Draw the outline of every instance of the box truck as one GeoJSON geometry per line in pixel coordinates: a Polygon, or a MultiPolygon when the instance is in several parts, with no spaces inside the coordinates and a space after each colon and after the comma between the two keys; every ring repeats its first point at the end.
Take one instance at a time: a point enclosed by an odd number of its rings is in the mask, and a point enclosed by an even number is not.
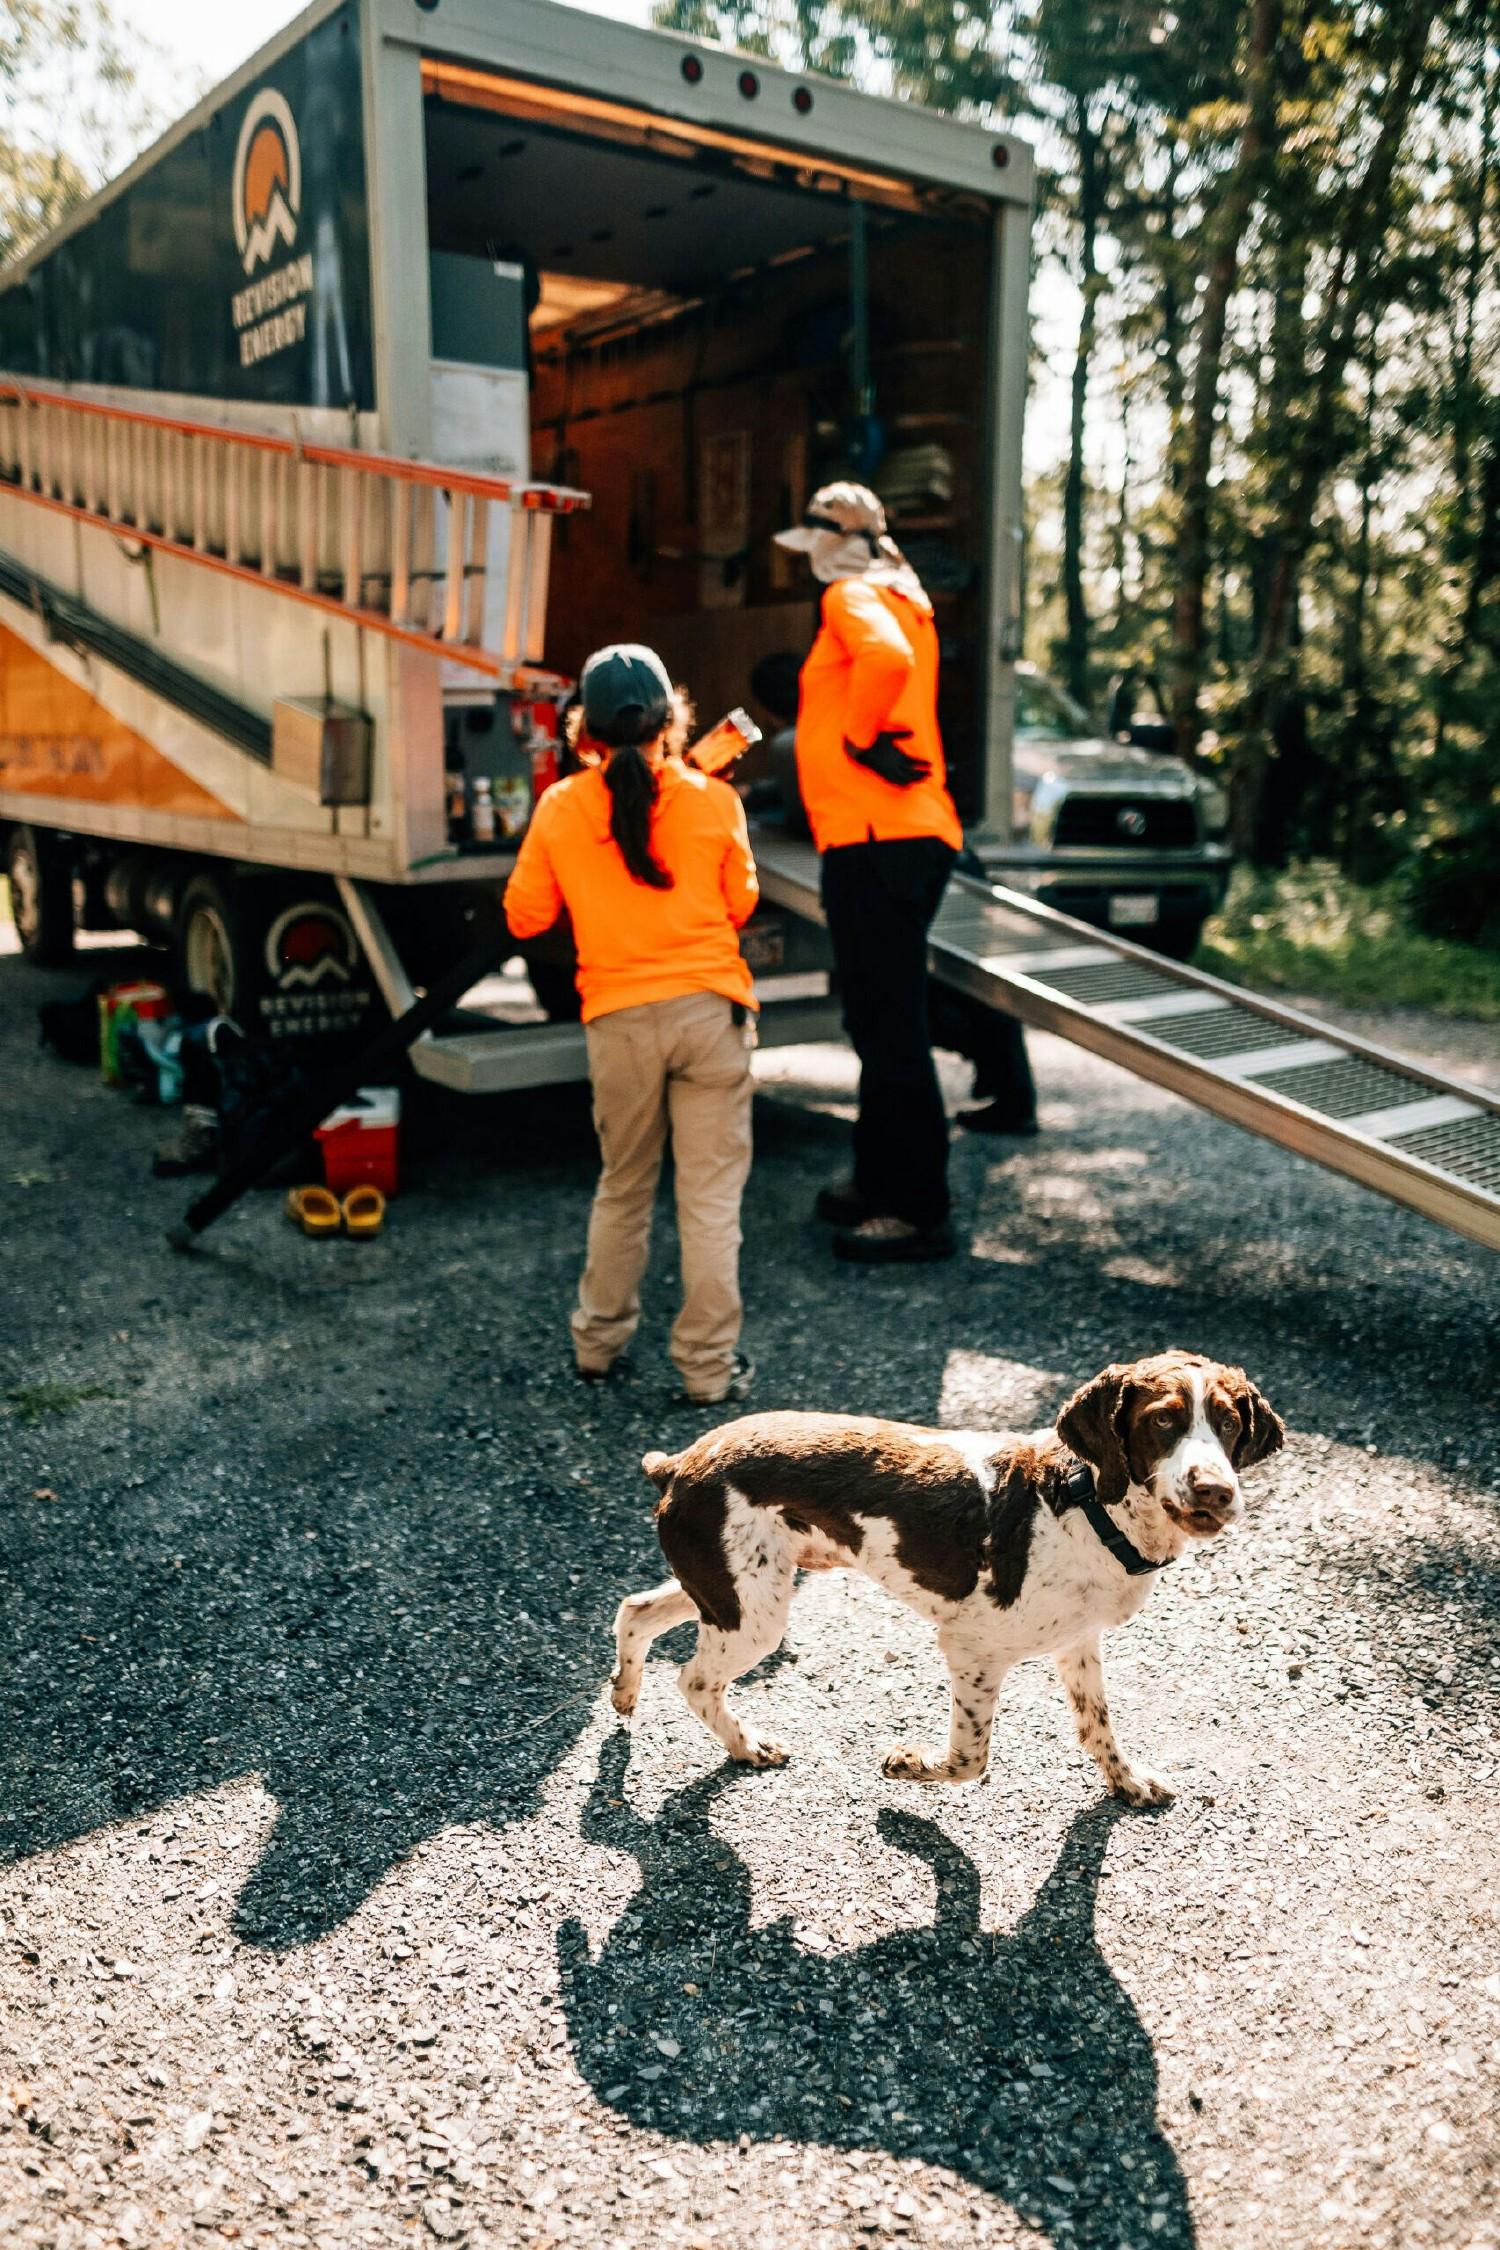
{"type": "MultiPolygon", "coordinates": [[[[1071,845],[1038,836],[1035,777],[1011,786],[1020,631],[1021,467],[1032,158],[1023,140],[704,45],[534,0],[320,0],[0,280],[0,829],[21,943],[38,962],[65,957],[77,927],[134,927],[175,947],[178,978],[272,1038],[354,1037],[498,919],[504,880],[536,795],[559,771],[558,708],[590,648],[619,637],[656,644],[708,719],[742,702],[773,733],[775,690],[812,640],[815,589],[769,539],[831,475],[872,482],[936,602],[943,646],[942,715],[956,798],[974,841],[1022,882],[1076,878],[1101,899],[1197,883],[1216,865],[1191,778],[1098,761],[1041,792],[1053,822],[1067,794],[1181,798],[1176,825],[1075,818],[1071,845]]],[[[419,1048],[416,1067],[457,1087],[538,1083],[582,1073],[565,937],[470,995],[465,1018],[419,1048]]],[[[836,1020],[817,926],[769,907],[746,934],[769,1040],[821,1034],[836,1020]]],[[[751,757],[739,774],[754,796],[775,790],[751,757]]]]}

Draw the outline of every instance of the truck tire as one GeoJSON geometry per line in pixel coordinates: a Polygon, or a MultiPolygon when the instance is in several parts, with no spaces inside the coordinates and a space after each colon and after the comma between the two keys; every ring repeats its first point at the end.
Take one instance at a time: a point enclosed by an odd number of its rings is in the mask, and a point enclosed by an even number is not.
{"type": "Polygon", "coordinates": [[[246,1000],[253,977],[253,963],[246,959],[246,936],[233,883],[211,874],[198,874],[188,882],[178,904],[174,932],[174,982],[179,993],[200,995],[212,1001],[216,1012],[237,1018],[246,1000]]]}
{"type": "Polygon", "coordinates": [[[19,824],[11,829],[4,857],[12,912],[23,956],[36,967],[63,966],[73,954],[75,933],[71,867],[55,836],[19,824]]]}

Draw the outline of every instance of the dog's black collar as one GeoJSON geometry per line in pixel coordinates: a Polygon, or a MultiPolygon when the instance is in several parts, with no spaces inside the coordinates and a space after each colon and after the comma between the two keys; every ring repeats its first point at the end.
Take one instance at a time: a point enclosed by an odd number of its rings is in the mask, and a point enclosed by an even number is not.
{"type": "Polygon", "coordinates": [[[1100,1542],[1130,1576],[1152,1573],[1164,1567],[1172,1558],[1149,1559],[1142,1555],[1111,1517],[1096,1495],[1092,1470],[1080,1462],[1070,1472],[1065,1487],[1067,1501],[1079,1507],[1100,1542]]]}

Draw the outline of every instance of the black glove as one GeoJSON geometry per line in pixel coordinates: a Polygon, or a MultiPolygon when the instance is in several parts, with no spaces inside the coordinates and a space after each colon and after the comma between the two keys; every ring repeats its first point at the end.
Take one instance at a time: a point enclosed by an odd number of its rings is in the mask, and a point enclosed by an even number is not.
{"type": "Polygon", "coordinates": [[[881,730],[867,747],[859,748],[845,738],[843,748],[852,761],[898,788],[907,788],[931,773],[930,761],[909,754],[899,745],[911,735],[910,727],[881,730]]]}

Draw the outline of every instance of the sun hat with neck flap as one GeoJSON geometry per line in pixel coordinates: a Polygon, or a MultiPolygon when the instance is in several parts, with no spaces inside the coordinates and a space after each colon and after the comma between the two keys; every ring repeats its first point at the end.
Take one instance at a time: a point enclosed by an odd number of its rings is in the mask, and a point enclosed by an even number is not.
{"type": "Polygon", "coordinates": [[[643,644],[612,644],[595,652],[585,663],[579,682],[584,724],[590,736],[607,746],[617,747],[650,742],[666,724],[672,708],[674,687],[661,658],[643,644]]]}
{"type": "Polygon", "coordinates": [[[885,507],[871,488],[842,479],[820,487],[808,501],[801,523],[773,535],[774,543],[785,550],[807,554],[814,575],[825,584],[858,577],[899,594],[923,607],[929,606],[921,582],[888,532],[885,507]]]}

